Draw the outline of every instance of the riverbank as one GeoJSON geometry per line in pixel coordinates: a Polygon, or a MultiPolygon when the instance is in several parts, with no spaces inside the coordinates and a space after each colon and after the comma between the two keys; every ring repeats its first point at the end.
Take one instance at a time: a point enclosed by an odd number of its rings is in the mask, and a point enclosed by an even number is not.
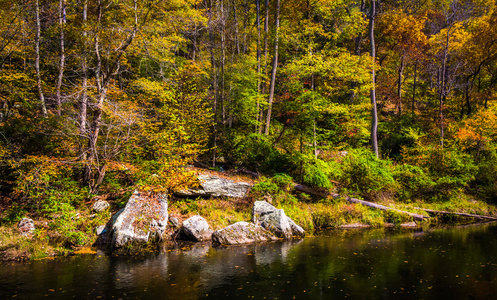
{"type": "MultiPolygon", "coordinates": [[[[432,227],[476,222],[475,218],[441,215],[433,215],[425,221],[414,223],[411,216],[391,211],[383,211],[348,202],[342,198],[312,199],[305,194],[279,190],[275,193],[264,195],[265,199],[278,208],[284,209],[285,213],[305,230],[307,235],[311,236],[324,229],[372,228],[391,227],[432,227]]],[[[51,257],[72,255],[82,248],[89,249],[97,240],[96,228],[105,224],[120,207],[121,200],[110,201],[110,209],[95,213],[86,206],[78,210],[73,219],[67,222],[65,231],[54,231],[51,222],[61,222],[56,219],[39,218],[34,220],[36,229],[32,236],[20,234],[16,223],[4,224],[0,227],[0,259],[21,261],[51,257]]],[[[199,215],[206,219],[211,229],[217,230],[240,221],[251,220],[252,206],[257,197],[262,197],[257,187],[246,197],[240,198],[219,198],[203,199],[181,198],[173,197],[169,199],[169,216],[180,224],[191,216],[199,215]]],[[[449,201],[440,203],[417,202],[413,203],[399,203],[387,199],[378,202],[387,206],[428,216],[427,212],[417,209],[422,208],[458,212],[463,212],[480,215],[497,216],[497,207],[465,196],[460,196],[449,201]]],[[[172,242],[177,238],[173,224],[169,224],[163,237],[165,242],[172,242]]]]}
{"type": "Polygon", "coordinates": [[[497,242],[497,224],[482,225],[423,230],[394,229],[388,228],[360,230],[328,230],[306,239],[217,247],[213,247],[208,243],[181,243],[134,252],[123,255],[106,255],[99,251],[95,254],[77,255],[67,258],[48,259],[26,263],[0,262],[1,299],[38,299],[47,297],[61,300],[73,297],[79,299],[166,299],[170,300],[245,299],[468,299],[494,299],[497,292],[497,242]]]}

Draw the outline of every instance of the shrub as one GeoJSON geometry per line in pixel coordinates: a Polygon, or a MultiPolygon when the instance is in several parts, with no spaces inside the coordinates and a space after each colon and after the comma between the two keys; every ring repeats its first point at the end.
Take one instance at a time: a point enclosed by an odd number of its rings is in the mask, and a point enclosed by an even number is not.
{"type": "Polygon", "coordinates": [[[342,160],[342,172],[339,179],[345,186],[347,188],[355,192],[357,192],[366,199],[371,200],[377,199],[381,196],[386,194],[396,192],[398,185],[394,178],[393,169],[391,162],[387,160],[379,160],[369,150],[361,149],[349,151],[348,155],[342,160]]]}
{"type": "Polygon", "coordinates": [[[323,160],[317,159],[312,156],[307,155],[302,157],[302,180],[304,184],[316,187],[327,188],[331,188],[332,184],[330,180],[330,176],[332,172],[329,164],[323,160]]]}
{"type": "Polygon", "coordinates": [[[409,201],[413,199],[420,198],[427,196],[433,189],[435,183],[430,177],[424,169],[418,166],[414,166],[406,164],[395,166],[394,173],[394,177],[401,187],[398,192],[398,196],[399,200],[404,201],[409,201]]]}
{"type": "Polygon", "coordinates": [[[404,149],[403,153],[404,161],[410,164],[419,166],[428,171],[428,174],[433,182],[433,192],[430,196],[434,199],[445,200],[460,192],[465,188],[469,186],[469,183],[473,180],[478,169],[470,155],[464,153],[457,149],[451,148],[440,149],[438,146],[431,146],[425,147],[420,146],[408,150],[404,149]]]}

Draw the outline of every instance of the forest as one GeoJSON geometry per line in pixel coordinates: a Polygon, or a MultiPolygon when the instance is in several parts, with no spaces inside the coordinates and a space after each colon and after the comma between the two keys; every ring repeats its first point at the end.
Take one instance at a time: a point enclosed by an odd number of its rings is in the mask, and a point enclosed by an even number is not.
{"type": "Polygon", "coordinates": [[[0,219],[10,225],[27,215],[54,220],[46,227],[71,235],[76,244],[84,240],[78,231],[68,225],[95,196],[104,196],[120,205],[134,189],[169,191],[192,184],[192,171],[186,166],[199,165],[223,172],[249,171],[267,179],[274,176],[320,190],[334,190],[373,202],[438,204],[445,209],[497,204],[497,25],[497,9],[495,0],[170,0],[166,1],[144,0],[0,0],[0,219]]]}

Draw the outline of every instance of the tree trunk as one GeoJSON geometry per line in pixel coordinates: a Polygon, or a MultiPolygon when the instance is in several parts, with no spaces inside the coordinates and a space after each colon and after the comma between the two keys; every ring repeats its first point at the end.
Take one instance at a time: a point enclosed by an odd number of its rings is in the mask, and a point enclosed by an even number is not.
{"type": "MultiPolygon", "coordinates": [[[[97,101],[93,121],[90,127],[88,139],[88,147],[89,155],[85,171],[84,180],[89,186],[92,193],[96,192],[96,189],[105,175],[105,162],[103,166],[99,167],[100,162],[98,162],[99,156],[97,144],[102,123],[103,109],[103,105],[106,98],[109,83],[114,74],[118,72],[120,63],[120,59],[125,51],[131,44],[136,35],[138,29],[137,0],[134,0],[134,13],[135,11],[134,26],[131,33],[119,48],[119,52],[112,63],[107,65],[107,69],[105,73],[102,68],[102,63],[100,51],[100,42],[98,32],[95,36],[94,46],[97,65],[95,69],[95,81],[97,89],[97,101]],[[98,171],[99,176],[95,182],[92,182],[93,176],[92,171],[94,167],[98,171]]],[[[100,27],[102,15],[102,2],[99,0],[97,8],[97,28],[100,27]]]]}
{"type": "MultiPolygon", "coordinates": [[[[262,94],[266,94],[267,90],[267,78],[266,80],[267,75],[268,63],[267,64],[268,56],[268,46],[269,24],[269,0],[265,0],[265,10],[264,31],[264,78],[262,86],[262,94]]],[[[260,116],[261,124],[259,128],[259,134],[262,134],[263,129],[264,115],[264,109],[260,109],[260,116]]]]}
{"type": "Polygon", "coordinates": [[[208,20],[209,41],[210,41],[209,49],[211,60],[212,75],[213,97],[214,97],[213,102],[213,113],[214,117],[213,126],[213,144],[212,163],[213,168],[216,166],[217,146],[217,131],[218,111],[217,109],[218,85],[215,56],[214,52],[213,19],[212,21],[213,15],[213,4],[211,0],[209,1],[208,20]]]}
{"type": "Polygon", "coordinates": [[[221,83],[221,88],[219,89],[220,97],[222,112],[222,124],[224,129],[226,122],[226,111],[225,96],[224,98],[225,92],[225,66],[226,38],[226,21],[224,15],[224,0],[221,0],[221,37],[221,77],[220,75],[221,83]]]}
{"type": "Polygon", "coordinates": [[[417,78],[417,72],[418,60],[416,60],[414,67],[414,74],[413,89],[412,106],[412,113],[414,113],[415,107],[416,90],[417,78]]]}
{"type": "Polygon", "coordinates": [[[442,151],[444,147],[444,116],[443,111],[444,103],[446,98],[447,90],[447,69],[448,51],[452,25],[447,30],[446,38],[441,69],[440,75],[439,98],[439,109],[440,131],[440,145],[442,151]]]}
{"type": "Polygon", "coordinates": [[[374,28],[374,23],[376,12],[376,0],[371,0],[371,7],[369,27],[370,47],[370,54],[372,61],[372,67],[371,74],[372,86],[370,91],[370,95],[372,107],[372,115],[371,134],[371,138],[372,148],[377,158],[379,157],[378,148],[377,134],[378,120],[377,112],[376,95],[375,88],[376,90],[375,65],[375,51],[374,28]]]}
{"type": "Polygon", "coordinates": [[[57,85],[56,89],[57,109],[57,114],[61,117],[62,102],[61,95],[61,89],[64,72],[65,62],[65,42],[64,29],[66,21],[66,15],[65,0],[59,0],[59,13],[60,37],[60,56],[59,71],[57,85]]]}
{"type": "MultiPolygon", "coordinates": [[[[261,37],[260,14],[260,0],[256,0],[256,14],[257,34],[258,32],[257,41],[257,92],[258,96],[260,95],[261,91],[261,37]]],[[[256,121],[255,132],[257,133],[262,125],[261,123],[262,121],[259,117],[260,106],[259,97],[257,98],[256,107],[256,121]]]]}
{"type": "Polygon", "coordinates": [[[402,85],[403,73],[405,65],[405,58],[404,53],[401,58],[401,63],[398,71],[398,86],[397,91],[398,101],[398,115],[401,116],[402,114],[402,85]]]}
{"type": "Polygon", "coordinates": [[[440,214],[458,216],[465,217],[469,217],[478,219],[482,220],[483,219],[493,220],[497,220],[497,218],[493,217],[480,215],[464,213],[453,212],[443,211],[434,210],[430,209],[420,208],[416,207],[415,209],[422,210],[427,212],[431,214],[440,214]]]}
{"type": "MultiPolygon", "coordinates": [[[[398,213],[406,214],[414,218],[415,220],[422,221],[425,219],[429,218],[429,217],[418,214],[400,210],[371,202],[349,197],[344,195],[346,201],[356,204],[359,204],[373,208],[379,209],[385,211],[394,211],[398,213]]],[[[331,197],[336,199],[340,197],[340,194],[334,194],[324,191],[324,192],[316,190],[304,185],[296,184],[293,188],[298,191],[308,194],[324,198],[331,197]]]]}
{"type": "MultiPolygon", "coordinates": [[[[354,39],[354,53],[357,57],[361,55],[361,46],[363,37],[362,33],[359,33],[354,39]]],[[[356,92],[353,90],[356,89],[359,85],[360,84],[356,81],[352,81],[350,84],[351,89],[350,96],[350,102],[353,103],[357,97],[356,92]]],[[[363,14],[365,11],[365,0],[361,0],[360,9],[360,10],[363,14]]]]}
{"type": "Polygon", "coordinates": [[[40,37],[41,33],[40,16],[40,9],[39,0],[36,0],[35,5],[36,13],[35,11],[36,23],[36,28],[35,51],[35,65],[37,80],[37,84],[39,95],[39,100],[41,105],[42,115],[47,118],[47,110],[44,96],[42,86],[41,76],[40,69],[40,37]]]}
{"type": "MultiPolygon", "coordinates": [[[[82,91],[80,107],[80,117],[79,115],[80,123],[80,133],[82,136],[85,134],[87,126],[87,115],[88,97],[87,90],[88,86],[87,83],[88,77],[87,54],[87,33],[86,28],[83,32],[84,46],[84,56],[82,62],[82,71],[83,75],[82,82],[82,91]]],[[[86,27],[87,22],[87,18],[88,0],[85,0],[83,4],[83,27],[86,27]]],[[[83,159],[86,159],[86,155],[83,153],[83,159]]]]}
{"type": "MultiPolygon", "coordinates": [[[[248,47],[247,34],[247,28],[249,21],[250,14],[249,13],[249,7],[248,0],[246,0],[244,5],[245,13],[244,26],[243,33],[244,31],[243,38],[243,54],[247,54],[248,47]]],[[[255,0],[258,2],[261,0],[255,0]]]]}
{"type": "Polygon", "coordinates": [[[237,1],[233,0],[233,4],[232,2],[233,7],[233,11],[234,17],[233,15],[234,20],[234,24],[233,25],[235,28],[235,39],[236,53],[239,55],[241,53],[240,48],[239,34],[238,17],[236,7],[236,2],[237,1]]]}
{"type": "Polygon", "coordinates": [[[278,60],[278,53],[279,31],[279,27],[280,5],[280,0],[277,0],[276,5],[275,28],[274,52],[273,62],[272,67],[270,87],[269,93],[268,104],[268,109],[266,118],[265,135],[269,135],[270,124],[271,116],[272,106],[274,95],[275,84],[277,68],[278,60]]]}

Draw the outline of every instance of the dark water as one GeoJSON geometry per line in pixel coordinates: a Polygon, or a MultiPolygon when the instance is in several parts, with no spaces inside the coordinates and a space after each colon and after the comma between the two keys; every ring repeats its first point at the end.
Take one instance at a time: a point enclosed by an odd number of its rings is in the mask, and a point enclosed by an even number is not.
{"type": "Polygon", "coordinates": [[[61,259],[0,265],[0,299],[36,299],[46,297],[52,299],[208,299],[446,299],[497,299],[497,225],[484,225],[453,229],[440,229],[422,232],[381,230],[336,232],[292,242],[213,248],[208,245],[195,245],[187,250],[166,250],[161,253],[149,253],[136,256],[118,256],[92,255],[61,259]]]}

